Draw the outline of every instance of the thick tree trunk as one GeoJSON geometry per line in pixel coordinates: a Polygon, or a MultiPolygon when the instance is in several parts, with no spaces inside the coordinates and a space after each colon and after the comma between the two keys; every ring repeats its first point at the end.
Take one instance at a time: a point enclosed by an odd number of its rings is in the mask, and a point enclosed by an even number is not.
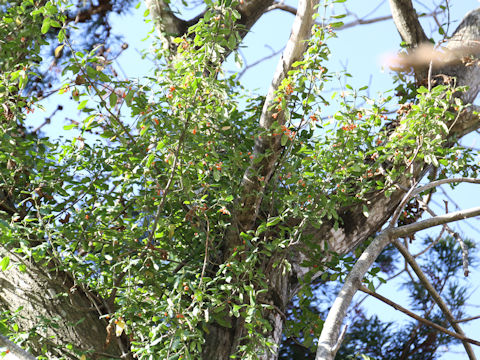
{"type": "Polygon", "coordinates": [[[21,331],[26,331],[32,333],[28,343],[31,353],[38,355],[43,354],[49,359],[55,359],[63,356],[73,359],[78,359],[79,355],[66,348],[67,344],[73,345],[73,349],[92,354],[92,358],[110,356],[114,358],[121,356],[120,339],[111,341],[110,346],[106,346],[107,330],[107,321],[99,319],[98,302],[75,284],[67,273],[53,269],[47,272],[44,267],[23,259],[17,255],[0,246],[0,257],[8,256],[11,260],[11,266],[5,271],[0,273],[0,308],[14,314],[19,311],[15,321],[21,331]],[[19,264],[25,265],[25,271],[19,271],[19,264]]]}
{"type": "MultiPolygon", "coordinates": [[[[271,259],[265,267],[264,271],[268,280],[269,291],[260,298],[256,299],[258,303],[271,306],[268,310],[264,310],[263,318],[267,320],[271,327],[271,331],[264,331],[264,338],[271,343],[276,345],[272,348],[259,348],[259,360],[276,360],[278,357],[278,351],[281,342],[286,309],[291,297],[297,291],[291,287],[297,285],[296,277],[288,276],[282,266],[272,267],[273,263],[271,259]]],[[[211,324],[205,338],[204,350],[202,356],[203,359],[227,359],[234,354],[238,346],[242,344],[242,338],[248,339],[248,335],[245,330],[244,325],[244,319],[242,317],[227,319],[233,325],[229,328],[223,327],[217,324],[211,324]]]]}

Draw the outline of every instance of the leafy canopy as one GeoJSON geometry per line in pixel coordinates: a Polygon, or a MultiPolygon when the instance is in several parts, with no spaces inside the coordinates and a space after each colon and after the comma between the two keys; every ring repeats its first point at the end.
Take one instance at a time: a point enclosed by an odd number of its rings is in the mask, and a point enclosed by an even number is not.
{"type": "MultiPolygon", "coordinates": [[[[12,199],[12,206],[1,205],[1,242],[26,258],[72,273],[80,286],[111,302],[112,307],[101,316],[129,335],[133,351],[141,358],[198,359],[208,323],[215,322],[228,328],[231,316],[244,318],[249,340],[238,346],[238,358],[253,359],[270,344],[264,334],[272,328],[263,313],[273,305],[261,301],[269,286],[264,264],[273,259],[271,266],[289,270],[288,249],[300,243],[311,253],[304,265],[311,269],[306,281],[321,271],[323,281],[342,278],[354,259],[329,254],[330,262],[324,262],[328,248],[301,233],[308,224],[319,228],[326,221],[342,226],[339,209],[362,203],[365,217],[369,215],[369,204],[364,201],[370,192],[379,191],[387,195],[416,159],[444,168],[444,176],[454,173],[474,174],[478,170],[470,155],[459,147],[446,148],[444,139],[455,116],[451,107],[462,108],[449,87],[419,88],[410,109],[404,113],[397,128],[390,131],[384,125],[397,116],[389,114],[391,97],[375,100],[354,89],[325,99],[324,88],[332,79],[327,67],[328,41],[336,35],[332,26],[316,25],[303,60],[297,62],[277,91],[273,119],[282,113],[286,122],[275,122],[269,130],[261,129],[257,124],[265,99],[243,88],[235,76],[224,73],[222,63],[227,53],[236,52],[240,39],[236,1],[206,1],[206,15],[182,37],[173,39],[173,49],[157,46],[153,54],[159,67],[138,81],[117,79],[108,60],[98,54],[98,49],[84,50],[76,43],[76,27],[66,24],[63,1],[36,2],[25,0],[17,4],[2,4],[0,39],[7,39],[0,48],[0,128],[1,189],[12,199]],[[42,105],[28,90],[44,58],[41,48],[48,45],[46,34],[57,35],[51,42],[56,56],[65,52],[58,65],[63,75],[58,97],[70,95],[77,102],[80,120],[64,127],[73,136],[58,140],[27,130],[28,114],[42,105]],[[239,233],[241,243],[233,249],[225,249],[225,237],[235,220],[242,179],[249,164],[262,160],[252,154],[256,138],[281,138],[282,154],[271,179],[260,178],[266,189],[256,225],[239,233]],[[337,109],[330,117],[326,111],[328,104],[337,109]],[[365,105],[357,108],[360,99],[365,105]]],[[[24,264],[10,264],[8,256],[1,261],[4,270],[13,265],[25,270],[24,264]]],[[[2,332],[19,332],[4,322],[2,332]]],[[[69,350],[81,355],[83,350],[73,347],[69,350]]]]}

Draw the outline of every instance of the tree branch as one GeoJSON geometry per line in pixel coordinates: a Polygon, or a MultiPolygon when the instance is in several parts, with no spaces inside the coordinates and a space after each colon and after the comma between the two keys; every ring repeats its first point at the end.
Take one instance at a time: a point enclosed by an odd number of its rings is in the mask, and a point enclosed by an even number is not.
{"type": "Polygon", "coordinates": [[[395,239],[411,235],[421,230],[455,221],[480,215],[480,207],[475,207],[470,209],[442,215],[414,223],[395,228],[390,227],[380,233],[370,244],[361,255],[348,275],[342,288],[336,298],[325,321],[323,329],[319,339],[316,356],[315,360],[333,360],[335,356],[335,346],[338,342],[340,327],[346,314],[353,297],[362,284],[362,279],[375,260],[389,243],[395,239]]]}
{"type": "Polygon", "coordinates": [[[113,6],[110,0],[99,0],[98,5],[94,5],[84,10],[79,11],[78,13],[73,16],[67,17],[67,22],[73,21],[76,23],[82,23],[92,19],[92,17],[96,15],[103,16],[107,13],[112,10],[113,6]]]}
{"type": "MultiPolygon", "coordinates": [[[[345,24],[337,28],[336,27],[336,31],[344,30],[359,25],[366,25],[384,21],[392,19],[394,17],[391,15],[380,16],[375,18],[369,19],[364,19],[358,18],[355,20],[345,24]]],[[[265,13],[274,10],[282,10],[290,13],[296,16],[297,8],[293,7],[280,2],[276,2],[268,7],[265,13]]],[[[438,14],[438,12],[432,12],[432,13],[424,15],[428,17],[430,16],[434,16],[438,14]]]]}
{"type": "MultiPolygon", "coordinates": [[[[197,23],[204,16],[205,12],[201,13],[195,17],[187,21],[181,19],[177,17],[168,5],[169,1],[161,0],[144,0],[147,8],[149,11],[161,39],[165,42],[165,46],[171,46],[172,36],[181,36],[186,34],[189,27],[197,23]]],[[[237,21],[245,28],[238,34],[243,38],[273,2],[273,0],[248,0],[237,6],[236,9],[242,17],[237,21]]],[[[225,57],[231,52],[231,49],[227,49],[227,54],[225,57]]]]}
{"type": "Polygon", "coordinates": [[[422,192],[426,191],[435,187],[440,186],[445,184],[456,183],[465,182],[469,183],[480,184],[480,179],[474,178],[461,177],[459,178],[450,178],[433,181],[429,183],[414,190],[410,198],[414,197],[422,192]]]}
{"type": "MultiPolygon", "coordinates": [[[[274,167],[282,148],[279,137],[274,137],[266,134],[256,139],[252,161],[245,173],[241,184],[239,204],[240,208],[237,214],[237,219],[242,231],[250,228],[255,221],[262,198],[265,186],[273,173],[274,167]],[[260,182],[260,177],[266,180],[260,182]]],[[[263,107],[259,123],[261,129],[268,133],[276,120],[280,125],[285,123],[285,119],[282,111],[275,120],[273,116],[273,112],[270,108],[274,100],[275,94],[281,83],[286,77],[294,62],[301,59],[306,47],[306,41],[311,35],[311,29],[314,23],[313,17],[318,0],[300,0],[297,14],[292,27],[292,31],[286,47],[278,64],[263,107]]]]}
{"type": "MultiPolygon", "coordinates": [[[[464,276],[466,277],[469,275],[468,262],[468,248],[459,234],[452,229],[446,224],[443,226],[442,233],[445,229],[452,237],[454,237],[459,244],[461,248],[462,252],[462,264],[464,272],[464,276]]],[[[417,199],[420,205],[432,216],[437,216],[437,214],[429,207],[427,203],[420,199],[417,199]]],[[[434,245],[437,241],[436,239],[428,248],[417,254],[412,257],[416,258],[424,252],[430,247],[434,245]]],[[[418,198],[418,194],[417,197],[418,198]]]]}
{"type": "Polygon", "coordinates": [[[24,350],[4,336],[0,335],[0,346],[5,348],[19,360],[35,360],[36,358],[32,355],[24,350]]]}
{"type": "Polygon", "coordinates": [[[475,345],[480,346],[480,341],[474,340],[464,336],[458,334],[447,329],[412,312],[398,304],[383,296],[374,292],[363,286],[360,286],[359,290],[371,296],[376,298],[403,313],[426,325],[446,334],[456,338],[463,342],[467,342],[475,345]]]}
{"type": "Polygon", "coordinates": [[[177,17],[170,8],[168,1],[160,0],[145,0],[145,4],[155,25],[157,32],[164,43],[164,46],[169,47],[171,44],[172,36],[181,36],[188,30],[188,22],[177,17]]]}
{"type": "Polygon", "coordinates": [[[425,33],[418,19],[418,17],[411,0],[389,0],[393,19],[399,33],[403,41],[410,47],[415,47],[424,42],[428,42],[428,38],[425,33]]]}
{"type": "Polygon", "coordinates": [[[340,328],[346,315],[351,302],[354,295],[357,291],[365,274],[384,248],[389,244],[391,239],[390,235],[390,231],[384,231],[377,236],[365,250],[355,264],[351,271],[348,275],[342,288],[336,298],[323,325],[323,329],[319,338],[315,360],[334,360],[339,337],[340,328]]]}
{"type": "Polygon", "coordinates": [[[457,323],[464,322],[468,322],[473,320],[480,319],[480,315],[475,316],[471,317],[470,317],[458,320],[456,320],[457,323]]]}
{"type": "MultiPolygon", "coordinates": [[[[465,335],[463,331],[456,321],[447,304],[443,300],[423,272],[413,257],[409,252],[407,248],[398,241],[394,241],[393,244],[400,252],[406,260],[416,274],[422,284],[432,297],[439,307],[445,316],[448,321],[456,332],[465,338],[465,335]]],[[[469,359],[474,360],[476,359],[474,352],[469,343],[464,340],[462,340],[465,349],[469,357],[469,359]]]]}
{"type": "Polygon", "coordinates": [[[281,10],[288,12],[296,16],[297,10],[295,7],[287,5],[282,2],[280,2],[276,1],[276,2],[268,7],[266,11],[267,12],[278,9],[281,10]]]}

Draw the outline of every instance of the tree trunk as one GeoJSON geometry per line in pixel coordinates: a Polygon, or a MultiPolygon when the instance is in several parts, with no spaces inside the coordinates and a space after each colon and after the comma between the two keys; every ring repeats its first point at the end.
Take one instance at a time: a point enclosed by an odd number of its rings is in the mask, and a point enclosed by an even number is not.
{"type": "MultiPolygon", "coordinates": [[[[258,347],[258,355],[259,360],[276,360],[278,357],[278,352],[281,341],[286,310],[288,304],[297,289],[292,287],[298,284],[296,278],[288,275],[282,266],[272,267],[273,261],[272,258],[264,267],[264,272],[269,285],[269,289],[267,293],[261,295],[256,301],[261,304],[270,305],[268,309],[264,310],[262,315],[270,324],[271,330],[264,329],[264,337],[269,343],[276,344],[272,349],[258,347]]],[[[243,317],[236,318],[232,317],[226,320],[233,325],[229,328],[224,327],[215,323],[208,326],[209,332],[205,337],[205,343],[204,350],[202,354],[202,359],[229,359],[231,355],[234,355],[238,346],[243,344],[242,339],[249,339],[244,327],[245,323],[243,317]]],[[[242,359],[241,355],[237,358],[242,359]]]]}
{"type": "Polygon", "coordinates": [[[106,346],[107,333],[106,328],[108,324],[106,320],[99,320],[99,304],[92,294],[87,294],[80,286],[75,284],[71,277],[67,273],[53,269],[47,272],[46,268],[29,261],[24,260],[16,254],[0,246],[0,257],[8,256],[11,261],[10,267],[5,271],[0,273],[0,308],[14,314],[18,311],[15,321],[21,331],[29,331],[30,337],[27,342],[32,353],[36,355],[44,354],[49,359],[55,359],[64,356],[74,359],[79,359],[78,355],[66,348],[70,343],[74,350],[92,353],[93,358],[110,355],[115,358],[122,354],[120,339],[111,341],[110,346],[106,346]],[[25,265],[25,270],[20,272],[19,265],[25,265]]]}

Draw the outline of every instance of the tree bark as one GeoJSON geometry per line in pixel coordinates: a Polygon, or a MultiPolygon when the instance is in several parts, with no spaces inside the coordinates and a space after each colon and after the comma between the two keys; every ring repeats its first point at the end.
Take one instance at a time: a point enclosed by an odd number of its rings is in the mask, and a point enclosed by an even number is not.
{"type": "Polygon", "coordinates": [[[12,264],[5,272],[0,272],[0,308],[14,313],[21,308],[20,316],[16,318],[16,322],[22,331],[34,331],[28,342],[31,353],[38,355],[43,354],[50,359],[56,359],[63,356],[77,360],[79,356],[66,349],[66,345],[71,344],[75,350],[91,353],[95,358],[108,355],[114,358],[120,357],[122,353],[119,342],[113,341],[108,348],[106,344],[107,333],[106,328],[108,324],[106,320],[100,320],[98,309],[101,305],[74,282],[70,275],[52,268],[51,271],[31,261],[26,261],[16,254],[0,246],[0,257],[9,256],[12,264]],[[27,267],[25,271],[19,271],[18,264],[23,264],[27,267]]]}

